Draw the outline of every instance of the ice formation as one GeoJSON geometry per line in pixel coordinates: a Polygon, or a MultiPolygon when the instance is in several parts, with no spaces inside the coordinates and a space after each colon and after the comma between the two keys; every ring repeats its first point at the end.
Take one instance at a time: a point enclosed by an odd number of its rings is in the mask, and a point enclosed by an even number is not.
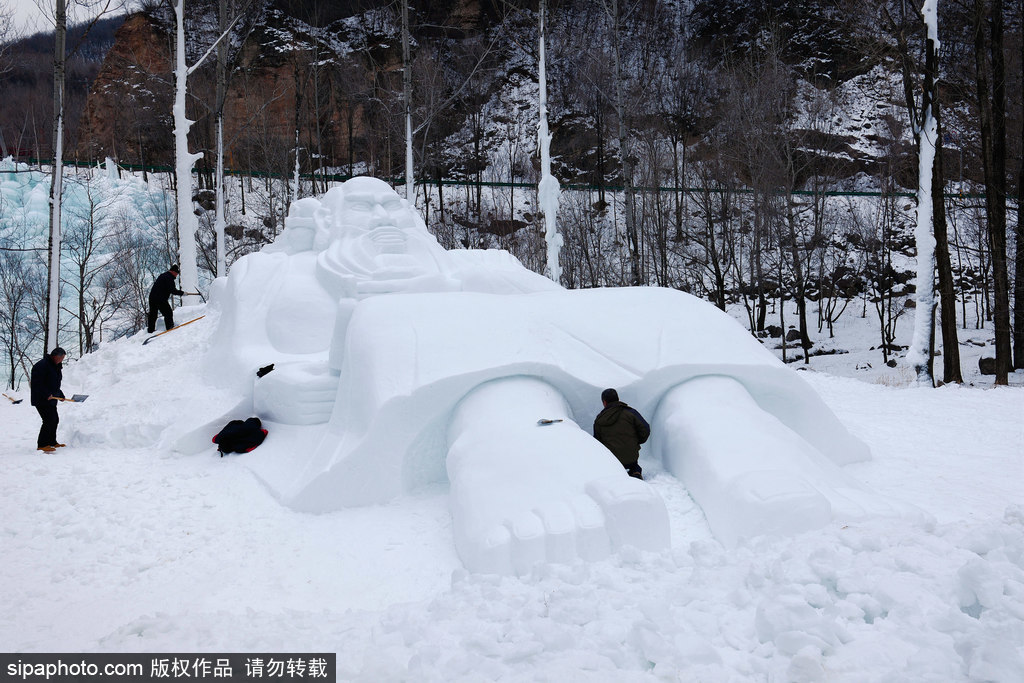
{"type": "Polygon", "coordinates": [[[284,232],[273,245],[240,260],[217,286],[212,305],[222,312],[208,362],[210,372],[251,392],[236,412],[254,411],[269,424],[270,438],[244,460],[282,502],[298,510],[317,512],[385,501],[433,483],[448,483],[456,547],[469,570],[520,574],[536,562],[596,558],[627,544],[654,551],[669,544],[668,516],[661,498],[645,483],[628,477],[611,454],[588,434],[604,387],[617,387],[622,398],[654,421],[650,448],[702,506],[714,534],[727,545],[760,533],[792,533],[851,516],[893,511],[843,472],[839,465],[869,458],[867,448],[849,433],[809,387],[728,316],[695,297],[662,287],[565,291],[501,251],[444,251],[411,207],[382,181],[359,177],[329,191],[321,200],[307,198],[293,204],[284,232]],[[275,370],[258,379],[254,370],[273,363],[275,370]],[[541,427],[540,418],[563,420],[541,427]]]}

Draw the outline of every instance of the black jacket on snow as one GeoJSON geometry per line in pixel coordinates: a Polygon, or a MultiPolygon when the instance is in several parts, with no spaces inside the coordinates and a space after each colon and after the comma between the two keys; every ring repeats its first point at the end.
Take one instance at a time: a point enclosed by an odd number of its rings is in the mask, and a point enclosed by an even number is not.
{"type": "Polygon", "coordinates": [[[167,302],[172,293],[180,296],[185,293],[181,290],[176,288],[175,283],[175,276],[173,272],[167,271],[157,277],[153,285],[149,294],[149,303],[153,305],[167,302]]]}
{"type": "Polygon", "coordinates": [[[42,407],[48,404],[57,405],[55,400],[49,400],[50,396],[65,398],[61,390],[62,374],[62,364],[55,363],[51,357],[47,356],[33,366],[30,377],[31,405],[38,407],[42,407]]]}
{"type": "Polygon", "coordinates": [[[613,453],[623,466],[628,468],[638,463],[640,445],[646,442],[650,435],[650,426],[637,411],[621,401],[616,401],[611,403],[600,412],[594,423],[594,436],[613,453]]]}

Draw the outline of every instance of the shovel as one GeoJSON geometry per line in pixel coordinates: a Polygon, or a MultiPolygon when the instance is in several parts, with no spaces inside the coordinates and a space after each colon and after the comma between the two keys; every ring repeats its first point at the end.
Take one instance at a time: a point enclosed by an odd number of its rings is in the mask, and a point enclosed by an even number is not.
{"type": "Polygon", "coordinates": [[[89,397],[86,395],[74,394],[71,398],[49,397],[60,401],[71,402],[83,402],[89,397]]]}
{"type": "Polygon", "coordinates": [[[151,341],[158,337],[181,328],[205,317],[205,315],[203,315],[171,328],[147,337],[141,344],[145,345],[151,341]]]}
{"type": "Polygon", "coordinates": [[[24,400],[22,399],[15,399],[3,392],[3,396],[9,400],[14,404],[18,404],[22,402],[24,400]]]}

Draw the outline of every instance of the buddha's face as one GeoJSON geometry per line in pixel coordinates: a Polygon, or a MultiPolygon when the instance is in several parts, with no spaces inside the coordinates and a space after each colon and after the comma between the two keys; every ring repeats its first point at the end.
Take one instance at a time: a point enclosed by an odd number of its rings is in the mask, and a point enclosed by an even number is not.
{"type": "Polygon", "coordinates": [[[387,184],[378,181],[360,183],[346,190],[340,220],[348,237],[367,243],[380,254],[405,253],[410,234],[416,227],[416,218],[409,206],[387,184]]]}
{"type": "Polygon", "coordinates": [[[412,207],[384,182],[374,178],[360,177],[348,181],[325,196],[325,203],[331,214],[331,242],[321,259],[321,267],[338,275],[352,276],[358,280],[393,281],[397,289],[402,289],[398,282],[437,273],[441,270],[440,262],[444,257],[444,251],[429,232],[412,207]]]}

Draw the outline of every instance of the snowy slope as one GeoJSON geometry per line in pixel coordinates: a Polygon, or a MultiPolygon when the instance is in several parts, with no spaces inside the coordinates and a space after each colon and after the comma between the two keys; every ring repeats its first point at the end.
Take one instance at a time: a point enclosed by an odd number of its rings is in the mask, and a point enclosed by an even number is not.
{"type": "MultiPolygon", "coordinates": [[[[223,409],[232,396],[207,382],[198,365],[213,326],[205,319],[143,347],[139,336],[114,342],[66,369],[65,391],[91,394],[86,403],[62,405],[60,435],[70,446],[45,457],[33,449],[38,417],[28,404],[0,403],[0,600],[8,617],[0,625],[0,649],[14,651],[337,651],[339,681],[539,680],[878,681],[1016,681],[1024,678],[1024,512],[1021,502],[1024,389],[898,389],[809,372],[807,378],[853,434],[869,444],[875,459],[846,467],[847,472],[886,496],[918,505],[939,520],[934,528],[896,519],[829,527],[792,538],[759,538],[728,551],[712,539],[702,514],[676,480],[648,458],[640,462],[669,509],[673,548],[657,554],[630,552],[588,565],[544,566],[522,579],[466,574],[455,555],[444,486],[381,505],[318,515],[299,514],[279,506],[236,457],[220,459],[211,448],[195,456],[173,456],[153,443],[160,431],[175,421],[223,409]]],[[[203,313],[181,310],[181,321],[203,313]]]]}

